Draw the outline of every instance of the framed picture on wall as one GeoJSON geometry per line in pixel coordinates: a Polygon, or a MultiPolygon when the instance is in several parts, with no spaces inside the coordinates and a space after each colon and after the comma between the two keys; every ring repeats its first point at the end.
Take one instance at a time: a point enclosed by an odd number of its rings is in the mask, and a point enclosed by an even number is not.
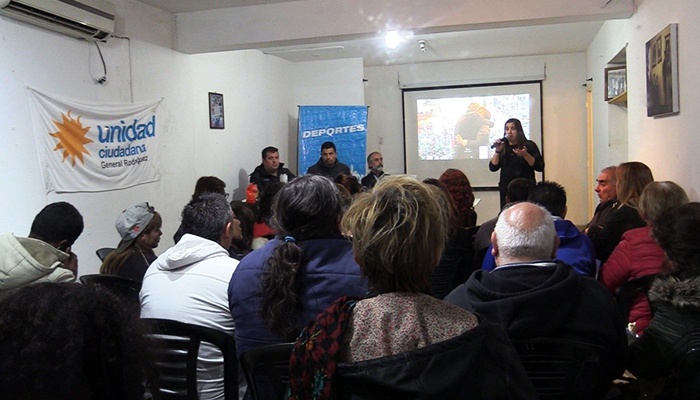
{"type": "Polygon", "coordinates": [[[210,125],[210,129],[224,129],[225,124],[224,121],[224,111],[223,94],[209,92],[209,109],[210,125]]]}
{"type": "Polygon", "coordinates": [[[678,44],[678,24],[670,24],[646,43],[646,75],[647,97],[647,116],[660,116],[679,112],[678,44]]]}
{"type": "Polygon", "coordinates": [[[608,101],[626,92],[627,81],[626,76],[626,66],[615,66],[611,67],[605,68],[605,100],[608,101]]]}

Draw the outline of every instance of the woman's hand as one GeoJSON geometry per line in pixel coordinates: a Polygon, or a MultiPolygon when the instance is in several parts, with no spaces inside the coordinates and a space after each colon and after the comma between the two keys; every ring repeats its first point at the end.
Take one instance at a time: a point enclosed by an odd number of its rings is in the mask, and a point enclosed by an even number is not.
{"type": "Polygon", "coordinates": [[[502,153],[504,149],[505,143],[503,139],[500,139],[493,143],[492,147],[495,149],[496,153],[502,153]]]}
{"type": "Polygon", "coordinates": [[[514,148],[514,150],[513,150],[516,155],[520,157],[524,157],[528,152],[526,148],[524,146],[520,148],[514,148]]]}

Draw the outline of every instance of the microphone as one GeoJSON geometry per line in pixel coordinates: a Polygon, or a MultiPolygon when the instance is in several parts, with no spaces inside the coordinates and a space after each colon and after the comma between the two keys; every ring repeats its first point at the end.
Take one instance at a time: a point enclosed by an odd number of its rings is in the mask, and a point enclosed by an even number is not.
{"type": "Polygon", "coordinates": [[[498,140],[491,145],[490,148],[493,149],[499,144],[503,143],[506,138],[505,135],[503,138],[498,140]]]}

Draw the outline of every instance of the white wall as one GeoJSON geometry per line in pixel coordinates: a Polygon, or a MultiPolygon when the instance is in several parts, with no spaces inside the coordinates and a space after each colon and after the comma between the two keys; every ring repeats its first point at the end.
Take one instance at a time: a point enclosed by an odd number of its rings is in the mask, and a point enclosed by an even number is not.
{"type": "MultiPolygon", "coordinates": [[[[172,245],[172,236],[178,225],[180,211],[191,195],[196,179],[203,175],[214,175],[223,179],[235,199],[243,199],[247,176],[259,162],[262,147],[273,145],[279,147],[282,155],[288,153],[290,137],[295,138],[296,125],[289,122],[297,116],[297,78],[313,80],[294,68],[290,62],[252,50],[211,54],[186,55],[152,43],[167,42],[168,18],[161,14],[155,21],[164,25],[161,30],[133,25],[140,17],[130,18],[130,14],[142,11],[151,16],[155,9],[125,0],[118,9],[119,21],[132,21],[131,27],[142,39],[129,40],[113,38],[101,46],[107,66],[108,83],[102,87],[93,81],[102,75],[102,66],[94,44],[74,39],[0,17],[0,69],[5,72],[0,79],[0,177],[3,195],[0,199],[0,231],[26,237],[35,214],[47,204],[56,201],[68,201],[77,207],[85,219],[85,230],[72,249],[79,257],[80,274],[97,273],[100,263],[94,252],[98,247],[115,246],[119,241],[113,224],[119,212],[129,205],[141,201],[149,201],[162,214],[164,235],[157,254],[172,245]],[[127,189],[97,193],[47,194],[39,166],[28,102],[26,86],[86,103],[107,103],[141,101],[164,98],[159,110],[160,158],[160,181],[127,189]],[[226,130],[209,130],[207,94],[211,91],[224,94],[226,130]]],[[[362,103],[362,83],[358,82],[353,86],[319,87],[304,94],[305,101],[320,104],[331,95],[362,103]]],[[[363,74],[361,65],[339,71],[334,64],[319,63],[307,66],[332,81],[363,74]]]]}
{"type": "Polygon", "coordinates": [[[700,26],[696,23],[700,15],[700,3],[695,0],[679,0],[671,2],[660,0],[640,0],[636,14],[628,20],[606,22],[587,52],[587,62],[589,74],[594,77],[594,110],[596,145],[595,164],[598,170],[609,162],[605,147],[609,136],[615,135],[607,127],[611,106],[603,102],[603,70],[606,61],[611,58],[627,43],[628,106],[627,110],[628,148],[627,160],[641,161],[650,166],[656,180],[672,180],[684,187],[692,200],[699,201],[700,181],[699,168],[697,164],[697,151],[700,147],[700,137],[697,133],[697,111],[700,107],[700,59],[695,55],[700,45],[700,26]],[[678,23],[680,98],[680,114],[660,118],[646,117],[645,43],[670,23],[678,23]]]}
{"type": "MultiPolygon", "coordinates": [[[[543,146],[545,161],[545,179],[556,181],[567,189],[569,212],[567,218],[578,224],[587,222],[586,193],[586,145],[585,90],[582,86],[586,78],[585,54],[581,53],[572,54],[459,61],[365,68],[365,78],[369,80],[365,85],[367,103],[370,107],[368,127],[368,151],[378,150],[383,153],[386,171],[390,173],[404,173],[404,163],[402,100],[399,84],[423,84],[427,86],[451,83],[485,81],[511,81],[517,78],[544,74],[544,67],[546,63],[546,78],[543,82],[543,146]]],[[[499,211],[499,192],[479,192],[475,195],[483,200],[476,208],[480,223],[494,217],[499,211]]]]}

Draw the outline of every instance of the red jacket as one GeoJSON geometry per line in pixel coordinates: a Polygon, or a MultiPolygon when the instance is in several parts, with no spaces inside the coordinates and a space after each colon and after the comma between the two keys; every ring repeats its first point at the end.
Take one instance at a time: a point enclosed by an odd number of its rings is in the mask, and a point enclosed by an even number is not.
{"type": "MultiPolygon", "coordinates": [[[[663,251],[650,235],[651,228],[647,226],[626,231],[623,235],[620,242],[607,260],[602,266],[599,273],[599,280],[614,296],[619,288],[627,281],[651,274],[660,273],[665,256],[663,251]]],[[[640,293],[635,298],[630,309],[629,322],[636,322],[637,333],[641,334],[651,320],[652,312],[646,297],[640,293]]]]}

